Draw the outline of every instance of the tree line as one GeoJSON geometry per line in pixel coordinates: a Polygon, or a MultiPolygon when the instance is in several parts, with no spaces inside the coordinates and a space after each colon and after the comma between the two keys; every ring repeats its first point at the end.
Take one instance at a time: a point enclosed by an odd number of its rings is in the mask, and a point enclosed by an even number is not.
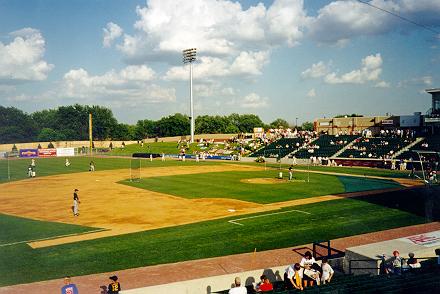
{"type": "MultiPolygon", "coordinates": [[[[88,117],[91,112],[93,119],[93,140],[140,140],[144,138],[161,137],[188,135],[190,131],[190,120],[188,116],[178,113],[155,120],[140,120],[134,125],[119,123],[109,108],[95,105],[91,106],[75,104],[68,106],[61,106],[55,109],[42,110],[28,114],[17,108],[0,106],[0,143],[14,143],[38,141],[88,140],[88,117]]],[[[279,118],[266,125],[256,114],[233,114],[226,116],[214,116],[206,115],[198,116],[195,121],[195,134],[232,133],[252,132],[254,127],[273,128],[286,128],[291,127],[286,120],[279,118]]],[[[309,130],[313,125],[306,121],[302,126],[309,130]]]]}

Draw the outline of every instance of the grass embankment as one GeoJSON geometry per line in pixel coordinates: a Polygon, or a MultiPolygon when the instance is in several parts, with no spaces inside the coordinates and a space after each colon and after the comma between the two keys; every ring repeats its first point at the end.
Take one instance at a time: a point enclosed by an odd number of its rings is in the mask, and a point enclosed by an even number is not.
{"type": "Polygon", "coordinates": [[[0,286],[59,278],[68,275],[73,276],[120,270],[128,268],[190,260],[248,252],[252,252],[255,248],[259,251],[294,246],[308,243],[318,240],[331,239],[416,224],[423,223],[425,218],[406,212],[352,199],[345,199],[282,209],[284,212],[292,209],[306,211],[311,215],[291,212],[239,221],[245,226],[238,226],[227,222],[230,218],[118,236],[38,249],[32,249],[24,244],[4,247],[0,247],[0,286]]]}
{"type": "MultiPolygon", "coordinates": [[[[179,154],[182,148],[188,145],[184,144],[180,145],[176,142],[155,142],[151,143],[144,143],[143,147],[139,144],[132,144],[128,145],[124,148],[116,148],[109,152],[104,153],[105,155],[122,156],[130,156],[134,153],[152,153],[159,154],[163,153],[168,154],[179,154]]],[[[203,146],[199,146],[199,143],[193,143],[189,144],[189,149],[186,150],[186,154],[193,154],[196,152],[206,152],[225,148],[225,145],[216,142],[205,147],[203,146]]],[[[231,145],[236,145],[235,143],[231,145]]]]}
{"type": "MultiPolygon", "coordinates": [[[[68,168],[65,165],[65,158],[36,158],[36,171],[37,177],[81,172],[85,172],[89,170],[89,164],[93,159],[97,171],[120,169],[129,169],[132,158],[92,157],[77,157],[68,157],[71,164],[68,168]]],[[[10,181],[14,181],[28,178],[28,167],[31,161],[30,159],[10,159],[9,164],[7,160],[0,160],[0,183],[10,181]],[[9,166],[10,180],[8,180],[8,164],[9,166]]],[[[197,164],[201,164],[190,160],[183,162],[172,160],[168,160],[164,162],[157,160],[149,161],[149,159],[140,159],[142,162],[142,168],[166,166],[189,166],[197,164]]],[[[218,164],[218,162],[203,162],[204,165],[211,164],[218,164]]]]}
{"type": "Polygon", "coordinates": [[[196,174],[167,176],[143,178],[138,182],[122,181],[121,183],[136,187],[181,197],[188,198],[229,198],[259,203],[270,203],[331,194],[338,194],[348,192],[352,192],[401,187],[398,183],[391,181],[352,177],[346,177],[311,173],[309,174],[296,172],[294,181],[284,181],[272,184],[258,184],[246,182],[246,179],[265,178],[272,178],[276,181],[275,177],[279,174],[277,170],[268,170],[266,171],[239,171],[215,172],[196,174]]]}

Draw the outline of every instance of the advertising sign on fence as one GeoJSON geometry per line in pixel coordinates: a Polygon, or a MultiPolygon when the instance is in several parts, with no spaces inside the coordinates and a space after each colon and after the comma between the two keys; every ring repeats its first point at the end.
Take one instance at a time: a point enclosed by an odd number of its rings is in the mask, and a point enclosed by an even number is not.
{"type": "Polygon", "coordinates": [[[75,151],[74,148],[57,148],[56,151],[56,156],[60,157],[73,156],[75,155],[75,151]]]}
{"type": "Polygon", "coordinates": [[[53,157],[57,156],[57,150],[54,148],[45,148],[41,149],[38,149],[38,156],[41,157],[53,157]]]}
{"type": "Polygon", "coordinates": [[[34,157],[38,157],[38,149],[20,149],[19,152],[19,157],[29,158],[34,157]]]}

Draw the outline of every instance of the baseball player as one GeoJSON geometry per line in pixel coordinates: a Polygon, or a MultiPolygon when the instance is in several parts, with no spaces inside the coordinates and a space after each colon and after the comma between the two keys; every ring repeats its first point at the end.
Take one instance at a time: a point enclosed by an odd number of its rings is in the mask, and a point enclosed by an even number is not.
{"type": "Polygon", "coordinates": [[[74,216],[79,216],[79,207],[80,201],[78,195],[79,190],[77,189],[74,190],[73,203],[73,212],[74,216]]]}
{"type": "Polygon", "coordinates": [[[94,170],[95,172],[95,165],[94,161],[90,161],[89,167],[89,171],[93,172],[94,170]]]}
{"type": "Polygon", "coordinates": [[[293,177],[293,168],[292,164],[289,168],[289,181],[291,181],[293,177]]]}
{"type": "Polygon", "coordinates": [[[68,158],[66,158],[65,161],[65,166],[68,167],[70,166],[70,162],[68,158]]]}

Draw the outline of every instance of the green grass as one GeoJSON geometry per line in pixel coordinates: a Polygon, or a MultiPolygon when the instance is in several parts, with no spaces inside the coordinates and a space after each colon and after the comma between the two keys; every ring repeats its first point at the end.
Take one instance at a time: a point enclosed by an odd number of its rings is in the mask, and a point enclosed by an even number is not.
{"type": "MultiPolygon", "coordinates": [[[[89,162],[93,159],[97,171],[119,169],[126,169],[130,168],[130,164],[131,158],[94,157],[71,157],[69,159],[71,164],[69,167],[65,167],[65,158],[36,158],[36,172],[38,177],[60,174],[64,174],[82,172],[88,171],[89,167],[89,162]]],[[[31,159],[11,159],[9,162],[11,181],[19,180],[27,178],[27,169],[30,163],[31,159]]],[[[220,164],[217,162],[201,162],[197,163],[193,161],[189,161],[181,162],[173,160],[169,160],[162,162],[159,160],[154,160],[151,162],[147,159],[142,159],[142,168],[166,166],[177,166],[206,165],[220,164]]],[[[8,181],[8,160],[0,160],[0,183],[8,181]]]]}
{"type": "Polygon", "coordinates": [[[167,176],[144,178],[137,182],[122,181],[121,183],[140,188],[187,198],[230,198],[259,203],[270,203],[296,199],[312,197],[321,195],[336,194],[359,191],[399,187],[401,186],[393,181],[362,178],[336,176],[310,173],[310,182],[306,182],[308,177],[307,173],[295,173],[295,179],[302,182],[295,181],[272,184],[256,184],[241,182],[242,179],[261,178],[275,178],[278,174],[278,170],[270,170],[266,171],[237,171],[215,172],[196,174],[167,176]]]}
{"type": "MultiPolygon", "coordinates": [[[[307,170],[309,169],[313,171],[341,173],[357,175],[364,176],[376,176],[380,177],[401,178],[405,178],[409,176],[410,171],[404,171],[384,169],[379,168],[357,167],[338,167],[318,166],[296,165],[295,164],[294,169],[303,170],[307,170]]],[[[279,168],[280,164],[271,163],[267,163],[266,166],[272,168],[279,168]]],[[[248,162],[243,164],[251,165],[255,165],[264,167],[264,163],[248,162]]],[[[287,169],[291,165],[286,164],[282,164],[281,167],[283,169],[287,169]]],[[[421,172],[417,173],[421,176],[421,172]]]]}
{"type": "Polygon", "coordinates": [[[75,225],[52,222],[40,221],[2,214],[0,214],[0,226],[1,230],[0,239],[0,246],[6,244],[31,240],[43,239],[56,236],[86,232],[96,230],[96,228],[87,227],[75,225]]]}
{"type": "Polygon", "coordinates": [[[73,276],[120,270],[128,268],[213,257],[248,252],[252,252],[255,248],[259,251],[278,248],[290,247],[308,243],[318,240],[331,239],[416,224],[423,223],[425,218],[402,211],[351,199],[345,199],[287,208],[283,211],[294,209],[306,211],[311,215],[291,212],[239,221],[245,226],[234,225],[226,221],[234,218],[221,219],[174,227],[56,246],[34,250],[24,244],[4,247],[0,247],[0,286],[59,278],[68,275],[73,276]]]}

